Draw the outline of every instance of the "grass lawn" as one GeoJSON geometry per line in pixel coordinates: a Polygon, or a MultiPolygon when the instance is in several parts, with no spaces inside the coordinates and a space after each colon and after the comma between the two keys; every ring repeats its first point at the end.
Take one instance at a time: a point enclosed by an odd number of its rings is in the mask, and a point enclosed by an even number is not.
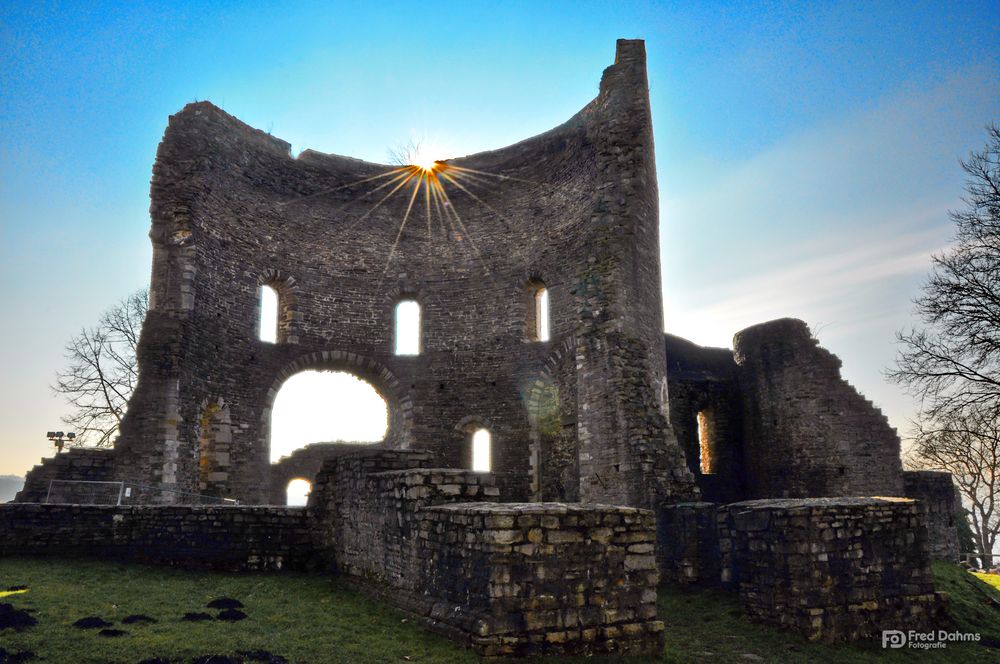
{"type": "MultiPolygon", "coordinates": [[[[30,609],[39,623],[20,632],[0,630],[0,646],[9,652],[32,651],[37,662],[136,662],[156,656],[172,662],[190,662],[204,655],[267,651],[293,662],[332,663],[432,662],[439,663],[478,662],[476,655],[426,631],[390,608],[369,600],[336,578],[296,573],[266,574],[233,574],[190,571],[88,560],[0,558],[0,596],[0,600],[20,609],[30,609]],[[241,600],[248,618],[237,622],[179,620],[185,613],[202,612],[215,616],[219,611],[206,608],[208,601],[223,596],[241,600]],[[98,636],[99,629],[77,629],[71,623],[95,615],[128,634],[112,638],[98,636]],[[156,623],[123,625],[123,617],[140,613],[156,619],[156,623]],[[4,588],[26,584],[26,592],[6,593],[4,588]]],[[[843,646],[812,644],[798,636],[749,622],[742,614],[735,596],[719,592],[687,592],[664,586],[660,593],[660,615],[667,623],[667,644],[659,662],[725,662],[735,664],[764,661],[785,663],[893,661],[964,662],[1000,662],[1000,650],[977,644],[952,644],[940,651],[883,650],[877,641],[843,646]]],[[[1000,643],[1000,592],[954,565],[935,564],[938,587],[950,593],[953,624],[942,628],[977,632],[1000,643]]],[[[1000,582],[989,576],[986,580],[996,587],[1000,582]]],[[[602,662],[602,657],[576,661],[602,662]]]]}

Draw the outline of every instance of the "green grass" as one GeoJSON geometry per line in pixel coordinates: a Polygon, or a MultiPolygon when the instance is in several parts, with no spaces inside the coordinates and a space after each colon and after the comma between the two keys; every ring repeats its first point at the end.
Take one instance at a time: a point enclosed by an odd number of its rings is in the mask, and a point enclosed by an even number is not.
{"type": "MultiPolygon", "coordinates": [[[[453,663],[480,661],[475,655],[427,631],[390,608],[370,600],[339,579],[300,573],[262,574],[225,574],[85,560],[0,558],[0,589],[23,584],[30,590],[2,598],[16,607],[34,609],[38,625],[23,632],[0,631],[0,646],[10,651],[34,650],[40,662],[136,662],[152,655],[185,662],[205,654],[233,654],[239,651],[266,650],[295,662],[330,663],[422,662],[453,663]],[[185,612],[206,611],[206,603],[223,595],[242,600],[249,618],[238,623],[179,621],[185,612]],[[95,614],[130,633],[114,640],[97,636],[96,631],[71,628],[76,619],[95,614]],[[122,617],[138,612],[158,619],[157,624],[121,626],[122,617]]],[[[664,586],[660,593],[660,617],[667,622],[667,645],[659,662],[724,662],[734,664],[759,661],[745,654],[784,664],[822,662],[999,662],[1000,651],[975,644],[952,644],[940,651],[883,650],[877,641],[835,646],[811,643],[796,634],[753,623],[744,616],[735,597],[722,592],[686,591],[664,586]]],[[[977,632],[1000,641],[1000,600],[1000,579],[987,576],[984,582],[954,565],[935,563],[937,588],[950,594],[953,624],[941,628],[977,632]]],[[[555,660],[561,662],[602,662],[601,658],[555,660]]]]}

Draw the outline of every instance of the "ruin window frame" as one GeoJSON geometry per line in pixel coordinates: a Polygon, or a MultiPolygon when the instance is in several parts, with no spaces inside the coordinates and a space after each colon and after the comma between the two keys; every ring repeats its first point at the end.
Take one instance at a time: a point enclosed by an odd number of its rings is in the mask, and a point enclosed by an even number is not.
{"type": "Polygon", "coordinates": [[[423,309],[419,301],[414,297],[403,297],[395,302],[393,309],[393,355],[397,357],[419,357],[423,352],[423,309]],[[413,329],[408,333],[413,335],[413,339],[409,337],[404,338],[400,332],[400,325],[401,321],[400,312],[402,307],[409,307],[411,304],[414,308],[415,321],[413,323],[413,329]]]}
{"type": "Polygon", "coordinates": [[[525,324],[524,334],[526,341],[536,343],[544,343],[551,340],[551,312],[550,291],[543,280],[534,277],[526,283],[524,290],[525,324]]]}
{"type": "Polygon", "coordinates": [[[282,297],[279,289],[274,283],[261,283],[258,288],[258,314],[256,324],[257,340],[263,343],[272,344],[281,343],[281,333],[282,297]],[[264,324],[269,322],[269,334],[264,324]]]}
{"type": "Polygon", "coordinates": [[[477,425],[472,431],[469,439],[470,451],[470,460],[469,467],[473,472],[482,473],[493,473],[493,435],[491,430],[485,426],[481,425],[477,425]],[[477,461],[485,460],[485,468],[477,467],[477,461]],[[484,442],[485,450],[479,448],[480,442],[484,442]],[[485,434],[485,440],[481,437],[485,434]]]}
{"type": "Polygon", "coordinates": [[[308,505],[308,499],[313,489],[313,482],[303,477],[294,477],[286,483],[285,490],[285,507],[304,507],[308,505]],[[290,501],[292,495],[290,492],[292,485],[299,483],[305,483],[309,489],[304,493],[305,498],[305,502],[301,504],[297,503],[293,505],[290,501]]]}
{"type": "Polygon", "coordinates": [[[715,428],[713,420],[713,414],[708,407],[699,411],[696,415],[696,428],[698,436],[699,454],[699,472],[703,475],[713,475],[716,471],[716,457],[717,453],[715,435],[715,428]]]}

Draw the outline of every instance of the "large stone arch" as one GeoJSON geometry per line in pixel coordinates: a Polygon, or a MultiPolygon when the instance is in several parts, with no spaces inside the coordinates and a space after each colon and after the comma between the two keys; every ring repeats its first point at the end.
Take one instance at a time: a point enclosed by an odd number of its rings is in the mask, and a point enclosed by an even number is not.
{"type": "Polygon", "coordinates": [[[302,354],[279,369],[266,393],[260,417],[258,444],[261,449],[269,451],[271,415],[275,399],[282,385],[291,377],[304,371],[314,370],[341,371],[351,374],[369,383],[386,402],[388,413],[388,424],[386,434],[382,444],[387,447],[406,450],[411,447],[413,434],[412,417],[413,406],[411,397],[393,373],[376,361],[351,352],[339,351],[320,351],[302,354]]]}

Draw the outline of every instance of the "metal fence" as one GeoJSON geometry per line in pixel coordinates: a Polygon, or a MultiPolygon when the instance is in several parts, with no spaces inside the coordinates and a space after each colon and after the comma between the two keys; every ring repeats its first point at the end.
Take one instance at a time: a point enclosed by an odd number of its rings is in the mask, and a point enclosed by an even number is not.
{"type": "Polygon", "coordinates": [[[977,569],[992,569],[1000,567],[1000,554],[983,554],[971,552],[969,553],[961,553],[959,559],[970,567],[977,569]]]}
{"type": "Polygon", "coordinates": [[[147,485],[130,481],[50,480],[44,503],[59,503],[102,505],[157,504],[163,503],[184,504],[205,504],[238,505],[240,501],[209,495],[183,491],[163,486],[147,485]]]}

